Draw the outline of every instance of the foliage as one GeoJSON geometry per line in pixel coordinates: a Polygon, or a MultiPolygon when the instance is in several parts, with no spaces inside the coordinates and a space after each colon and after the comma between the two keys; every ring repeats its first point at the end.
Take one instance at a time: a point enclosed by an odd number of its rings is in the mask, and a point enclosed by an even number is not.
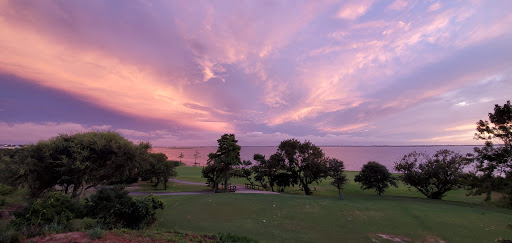
{"type": "Polygon", "coordinates": [[[157,188],[160,183],[162,182],[166,191],[169,179],[177,175],[175,168],[175,163],[167,160],[168,159],[166,155],[162,153],[150,153],[146,162],[142,166],[141,170],[139,173],[143,180],[151,180],[156,182],[153,185],[154,188],[157,188]]]}
{"type": "Polygon", "coordinates": [[[234,176],[240,178],[245,178],[249,184],[253,185],[254,183],[252,180],[252,176],[253,172],[250,166],[252,165],[252,162],[248,160],[244,160],[238,167],[239,168],[235,168],[234,172],[234,176]]]}
{"type": "Polygon", "coordinates": [[[103,188],[99,190],[85,201],[87,213],[89,217],[98,219],[103,225],[109,228],[120,228],[124,227],[134,229],[146,228],[156,221],[155,215],[157,209],[164,209],[165,207],[164,203],[160,200],[152,195],[141,199],[134,199],[128,195],[128,192],[124,190],[124,188],[115,186],[114,188],[103,188]]]}
{"type": "Polygon", "coordinates": [[[247,243],[255,243],[260,242],[256,240],[245,236],[241,236],[229,233],[218,233],[216,236],[218,242],[228,242],[247,243]]]}
{"type": "Polygon", "coordinates": [[[0,229],[0,243],[17,243],[22,241],[23,237],[20,233],[20,232],[14,229],[10,228],[4,230],[2,229],[0,229]]]}
{"type": "Polygon", "coordinates": [[[476,128],[475,139],[480,139],[485,141],[485,146],[481,148],[475,147],[475,170],[468,177],[467,182],[468,189],[472,190],[470,194],[475,195],[486,194],[485,200],[490,200],[491,192],[498,191],[503,193],[508,196],[510,204],[512,205],[512,113],[512,106],[509,100],[502,106],[496,104],[494,108],[494,113],[488,113],[489,121],[485,121],[481,120],[476,123],[476,128]],[[494,141],[502,142],[495,147],[494,141]]]}
{"type": "Polygon", "coordinates": [[[289,139],[281,142],[276,153],[284,162],[286,170],[289,174],[291,185],[299,185],[304,191],[306,195],[311,195],[312,191],[310,190],[309,185],[314,182],[318,182],[328,176],[327,162],[321,149],[313,144],[309,140],[302,143],[295,139],[289,139]]]}
{"type": "Polygon", "coordinates": [[[216,153],[211,153],[208,155],[207,166],[203,167],[202,174],[203,178],[206,178],[208,183],[214,191],[218,191],[218,186],[222,181],[224,185],[224,192],[228,191],[227,190],[229,178],[233,176],[234,172],[234,167],[240,166],[243,163],[240,159],[240,152],[241,148],[238,144],[234,134],[223,134],[221,138],[217,140],[218,146],[216,153]]]}
{"type": "Polygon", "coordinates": [[[337,188],[338,189],[338,193],[341,197],[341,189],[342,191],[344,185],[347,181],[346,175],[344,173],[344,162],[334,158],[328,158],[327,160],[328,170],[329,176],[333,179],[330,184],[337,188]]]}
{"type": "MultiPolygon", "coordinates": [[[[271,155],[268,161],[263,155],[259,154],[254,154],[254,160],[259,163],[251,168],[255,174],[255,180],[259,182],[262,187],[269,187],[273,191],[278,179],[278,176],[279,173],[285,172],[285,168],[284,159],[280,156],[276,154],[271,155]]],[[[280,182],[283,182],[284,178],[281,174],[279,178],[283,178],[280,182]]],[[[281,186],[284,183],[280,183],[281,186]]],[[[286,180],[290,181],[288,178],[286,180]]]]}
{"type": "MultiPolygon", "coordinates": [[[[6,203],[6,197],[8,196],[14,192],[14,188],[4,184],[0,184],[0,210],[6,203]]],[[[0,216],[1,218],[1,214],[0,212],[0,216]]]]}
{"type": "Polygon", "coordinates": [[[16,219],[13,221],[13,225],[18,228],[23,228],[35,226],[43,226],[55,224],[56,225],[66,225],[72,218],[79,217],[83,214],[81,206],[79,203],[73,200],[68,196],[58,192],[53,192],[42,198],[37,199],[29,203],[29,205],[20,211],[14,213],[16,219]]]}
{"type": "Polygon", "coordinates": [[[76,218],[69,221],[68,226],[69,231],[84,231],[89,230],[96,227],[99,227],[99,225],[96,219],[89,218],[85,217],[86,218],[76,218]]]}
{"type": "Polygon", "coordinates": [[[100,239],[104,237],[105,233],[101,227],[95,227],[87,231],[87,233],[90,239],[93,240],[100,239]]]}
{"type": "Polygon", "coordinates": [[[28,187],[34,198],[54,189],[56,185],[61,186],[66,194],[70,193],[72,198],[81,198],[85,190],[103,183],[118,182],[129,180],[137,177],[137,171],[143,161],[147,156],[150,145],[146,143],[142,143],[137,146],[117,133],[108,131],[104,132],[95,131],[90,132],[71,134],[63,134],[58,136],[21,149],[17,149],[15,154],[6,157],[2,156],[2,166],[7,168],[3,176],[3,181],[15,186],[23,184],[28,187]]]}
{"type": "Polygon", "coordinates": [[[379,194],[377,195],[382,195],[387,188],[391,185],[395,187],[399,187],[396,182],[396,178],[391,174],[385,166],[377,162],[373,161],[370,161],[364,165],[363,165],[362,169],[359,174],[355,176],[355,182],[361,183],[361,187],[363,190],[374,189],[379,194]]]}
{"type": "Polygon", "coordinates": [[[462,187],[461,186],[461,178],[463,175],[463,167],[468,164],[469,160],[468,158],[449,150],[439,150],[431,157],[424,153],[413,152],[403,157],[400,161],[395,163],[395,170],[400,173],[399,178],[406,184],[415,188],[428,198],[435,199],[441,199],[448,191],[462,187]]]}

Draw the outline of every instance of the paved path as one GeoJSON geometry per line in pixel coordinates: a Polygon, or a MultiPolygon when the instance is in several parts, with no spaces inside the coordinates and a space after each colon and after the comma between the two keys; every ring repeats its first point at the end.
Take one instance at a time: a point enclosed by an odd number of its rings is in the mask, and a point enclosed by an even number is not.
{"type": "Polygon", "coordinates": [[[152,195],[150,194],[157,195],[186,195],[205,194],[210,194],[213,192],[209,191],[201,191],[197,192],[153,192],[155,193],[147,192],[130,192],[129,195],[152,195]]]}
{"type": "Polygon", "coordinates": [[[169,179],[170,182],[172,182],[184,184],[196,185],[200,185],[204,186],[207,184],[205,183],[192,182],[180,180],[174,179],[169,179]]]}
{"type": "MultiPolygon", "coordinates": [[[[128,194],[133,195],[151,195],[149,194],[158,195],[188,195],[203,194],[207,194],[214,193],[211,191],[200,191],[198,192],[153,192],[155,193],[147,192],[131,192],[128,194]]],[[[235,193],[243,193],[264,194],[278,194],[277,192],[254,190],[245,188],[245,185],[236,185],[237,189],[235,193]]],[[[202,183],[185,181],[174,179],[169,179],[170,182],[185,184],[196,185],[201,185],[205,187],[206,183],[202,183]]]]}

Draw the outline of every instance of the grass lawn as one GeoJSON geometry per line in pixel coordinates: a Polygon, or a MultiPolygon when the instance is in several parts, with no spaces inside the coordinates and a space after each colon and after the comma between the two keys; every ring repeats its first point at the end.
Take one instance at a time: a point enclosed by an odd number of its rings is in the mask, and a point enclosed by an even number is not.
{"type": "MultiPolygon", "coordinates": [[[[366,190],[364,191],[360,189],[360,184],[354,182],[354,176],[360,172],[350,171],[344,172],[347,176],[348,182],[344,187],[342,194],[346,197],[351,197],[365,195],[376,195],[376,192],[372,190],[366,190]]],[[[201,178],[201,167],[181,166],[177,168],[178,175],[175,179],[194,182],[206,182],[206,179],[201,178]]],[[[463,190],[455,190],[447,193],[443,200],[476,203],[482,203],[484,196],[466,196],[467,191],[463,190]]],[[[414,188],[410,188],[400,182],[398,188],[392,187],[388,188],[384,194],[390,196],[402,196],[426,198],[414,188]]],[[[330,185],[331,179],[321,181],[319,184],[314,183],[310,185],[312,191],[316,185],[316,191],[313,191],[314,196],[332,196],[334,197],[338,195],[338,191],[334,186],[330,185]]],[[[298,186],[285,189],[285,193],[301,195],[305,193],[299,190],[298,186]]],[[[248,181],[244,178],[232,178],[229,183],[243,185],[248,181]]]]}
{"type": "Polygon", "coordinates": [[[415,241],[424,241],[435,239],[441,239],[447,242],[492,242],[499,237],[512,239],[512,230],[506,226],[512,222],[512,210],[467,203],[435,200],[419,198],[391,196],[361,195],[340,200],[335,197],[309,196],[285,194],[277,195],[245,194],[229,194],[219,194],[176,196],[164,196],[160,198],[166,202],[167,209],[157,214],[158,220],[157,228],[161,230],[177,229],[203,233],[229,232],[250,237],[267,242],[372,242],[372,237],[382,241],[376,234],[381,234],[405,237],[415,241]]]}
{"type": "MultiPolygon", "coordinates": [[[[466,196],[466,191],[460,190],[449,192],[443,200],[434,200],[428,199],[414,189],[401,185],[397,188],[389,188],[383,196],[379,196],[373,191],[363,191],[358,184],[353,182],[353,177],[359,172],[347,172],[348,182],[343,190],[344,200],[338,198],[336,189],[325,180],[318,184],[312,184],[318,188],[312,196],[306,196],[297,188],[287,188],[285,193],[278,195],[244,194],[218,194],[175,196],[162,196],[168,207],[157,214],[159,220],[156,227],[161,230],[177,229],[202,233],[228,232],[253,238],[266,242],[370,242],[374,239],[389,243],[379,235],[387,235],[421,242],[442,240],[448,242],[494,242],[498,237],[512,239],[512,230],[509,226],[512,222],[512,210],[482,204],[483,197],[466,196]]],[[[183,167],[178,167],[178,179],[199,182],[205,181],[200,175],[201,167],[183,167]]],[[[233,184],[244,184],[247,180],[238,178],[232,181],[233,184]]]]}

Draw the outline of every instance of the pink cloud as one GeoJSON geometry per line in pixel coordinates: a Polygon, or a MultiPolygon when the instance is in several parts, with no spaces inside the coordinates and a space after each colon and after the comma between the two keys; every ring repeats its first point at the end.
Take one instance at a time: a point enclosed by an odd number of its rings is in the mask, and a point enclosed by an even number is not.
{"type": "Polygon", "coordinates": [[[360,1],[354,1],[344,4],[338,11],[336,17],[343,19],[354,20],[360,17],[366,13],[371,6],[373,2],[374,1],[368,0],[362,0],[360,1]]]}
{"type": "Polygon", "coordinates": [[[34,143],[40,140],[44,140],[62,134],[81,132],[95,130],[108,130],[112,127],[108,125],[94,126],[90,126],[73,123],[57,123],[53,122],[35,123],[31,122],[25,123],[8,123],[0,121],[0,141],[6,143],[21,144],[30,143],[34,143]]]}
{"type": "Polygon", "coordinates": [[[393,3],[389,4],[386,8],[386,10],[400,10],[404,8],[408,5],[408,1],[406,0],[395,0],[393,3]]]}

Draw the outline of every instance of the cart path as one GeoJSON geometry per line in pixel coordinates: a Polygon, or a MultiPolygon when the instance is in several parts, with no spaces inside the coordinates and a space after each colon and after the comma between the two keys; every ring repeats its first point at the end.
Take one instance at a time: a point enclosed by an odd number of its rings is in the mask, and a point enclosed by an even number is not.
{"type": "MultiPolygon", "coordinates": [[[[155,193],[147,192],[131,192],[128,194],[133,195],[151,195],[149,194],[158,195],[185,195],[206,194],[210,194],[214,192],[210,191],[197,191],[195,192],[153,192],[155,193]]],[[[237,189],[235,193],[243,193],[264,194],[278,194],[280,193],[269,191],[265,191],[249,189],[245,188],[245,185],[234,185],[238,188],[237,189]]],[[[173,179],[169,179],[170,182],[185,184],[206,186],[206,183],[202,183],[185,181],[181,180],[173,179]]]]}
{"type": "Polygon", "coordinates": [[[207,185],[206,183],[202,183],[194,182],[186,181],[174,179],[169,179],[170,182],[180,183],[183,184],[198,185],[203,185],[203,186],[207,185]]]}

